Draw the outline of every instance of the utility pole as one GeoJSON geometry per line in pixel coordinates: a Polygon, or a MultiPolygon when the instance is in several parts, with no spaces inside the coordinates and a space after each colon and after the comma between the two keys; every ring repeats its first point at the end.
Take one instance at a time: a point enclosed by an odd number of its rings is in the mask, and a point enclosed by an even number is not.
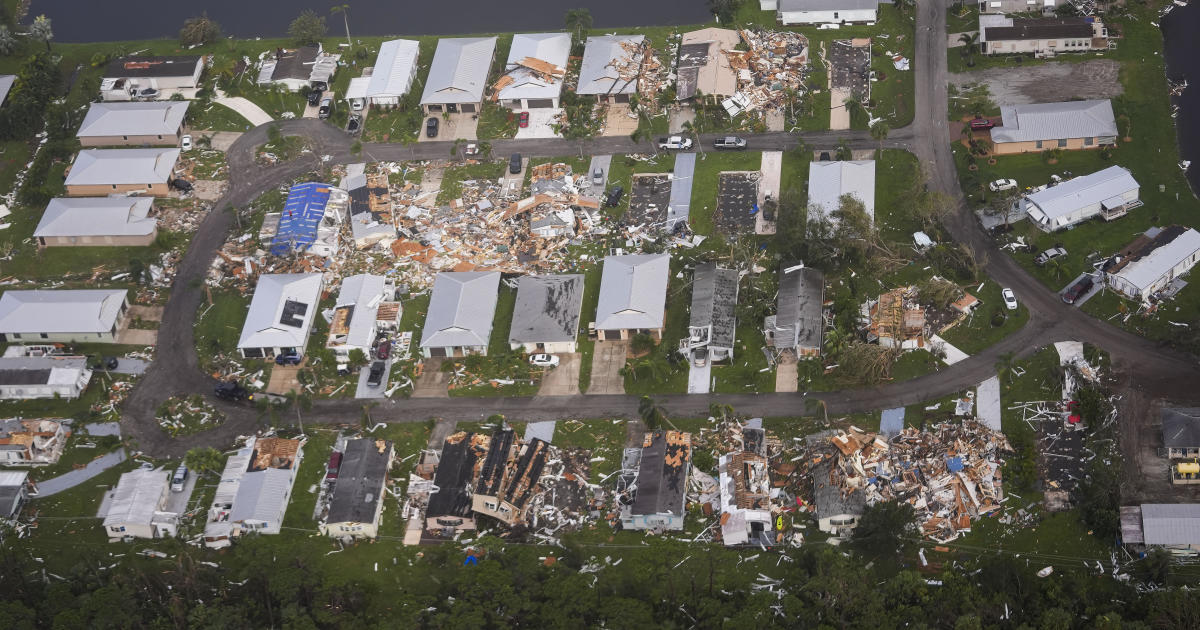
{"type": "Polygon", "coordinates": [[[331,7],[331,14],[340,13],[343,15],[344,23],[347,39],[348,48],[353,46],[352,45],[348,24],[348,12],[350,7],[349,3],[331,7]]]}

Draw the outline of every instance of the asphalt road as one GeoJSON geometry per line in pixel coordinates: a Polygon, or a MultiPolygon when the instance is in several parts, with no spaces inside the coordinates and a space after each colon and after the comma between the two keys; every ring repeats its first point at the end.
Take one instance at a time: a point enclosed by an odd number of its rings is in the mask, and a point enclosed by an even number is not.
{"type": "MultiPolygon", "coordinates": [[[[1200,399],[1195,383],[1200,375],[1195,358],[1109,326],[1067,305],[992,244],[964,204],[951,155],[947,120],[945,6],[933,1],[918,4],[916,56],[916,116],[911,126],[893,130],[883,146],[910,150],[919,158],[931,189],[946,193],[958,202],[958,210],[945,223],[956,241],[970,245],[995,281],[1012,288],[1032,313],[1026,326],[990,348],[953,366],[912,380],[872,388],[816,393],[665,395],[655,397],[671,415],[690,416],[707,413],[712,403],[729,404],[742,413],[765,416],[794,416],[819,410],[822,402],[829,413],[849,413],[917,403],[972,386],[995,374],[995,363],[1008,351],[1023,357],[1054,341],[1077,340],[1105,348],[1128,384],[1149,397],[1162,397],[1182,402],[1200,399]]],[[[226,447],[237,436],[252,433],[264,420],[249,407],[212,400],[228,417],[221,426],[200,434],[173,440],[160,430],[154,416],[159,403],[170,395],[211,392],[212,380],[199,372],[192,328],[203,299],[202,281],[233,220],[229,206],[243,206],[264,192],[325,162],[393,161],[447,158],[453,143],[364,144],[360,156],[350,153],[351,140],[345,133],[321,121],[304,119],[278,122],[284,134],[307,136],[315,153],[293,162],[260,169],[253,161],[254,149],[267,141],[266,125],[247,132],[229,149],[230,187],[201,225],[180,267],[159,329],[159,355],[124,405],[123,430],[137,441],[137,447],[156,456],[177,456],[195,446],[226,447]]],[[[637,416],[638,396],[584,395],[563,397],[410,399],[372,403],[370,414],[374,421],[415,422],[434,417],[466,421],[499,413],[524,420],[637,416]]],[[[494,155],[553,156],[653,152],[652,144],[618,137],[583,140],[541,139],[492,141],[494,155]]],[[[748,138],[753,150],[790,150],[802,141],[809,147],[831,147],[844,139],[854,148],[875,148],[878,144],[864,131],[756,134],[748,138]]],[[[303,416],[306,423],[356,422],[364,409],[362,400],[320,400],[303,416]]]]}

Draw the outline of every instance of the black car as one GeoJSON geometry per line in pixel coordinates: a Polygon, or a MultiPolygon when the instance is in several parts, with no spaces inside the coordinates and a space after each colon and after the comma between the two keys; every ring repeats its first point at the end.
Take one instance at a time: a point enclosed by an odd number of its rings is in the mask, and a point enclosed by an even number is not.
{"type": "Polygon", "coordinates": [[[157,97],[159,95],[159,91],[154,88],[145,88],[140,91],[138,95],[141,98],[149,99],[157,97]]]}
{"type": "Polygon", "coordinates": [[[294,350],[279,354],[275,358],[276,365],[285,366],[290,366],[299,365],[302,361],[302,356],[294,350]]]}
{"type": "Polygon", "coordinates": [[[308,94],[308,104],[311,106],[317,106],[320,102],[323,95],[323,90],[315,89],[308,94]]]}
{"type": "Polygon", "coordinates": [[[225,400],[237,401],[251,399],[252,397],[247,390],[236,381],[219,381],[214,388],[214,395],[219,398],[225,400]]]}
{"type": "Polygon", "coordinates": [[[382,383],[386,363],[383,361],[376,361],[371,364],[367,380],[368,386],[377,387],[382,383]]]}
{"type": "Polygon", "coordinates": [[[117,368],[119,363],[117,357],[105,356],[97,358],[95,355],[88,355],[88,359],[92,360],[91,365],[91,369],[96,370],[113,370],[117,368]]]}
{"type": "Polygon", "coordinates": [[[356,134],[360,130],[362,117],[356,114],[350,116],[346,129],[348,133],[352,134],[356,134]]]}
{"type": "Polygon", "coordinates": [[[1063,293],[1062,298],[1065,303],[1073,304],[1081,297],[1089,292],[1094,287],[1094,282],[1091,276],[1085,276],[1070,287],[1067,291],[1063,293]]]}
{"type": "Polygon", "coordinates": [[[439,122],[436,117],[430,117],[426,123],[426,134],[428,138],[435,138],[438,134],[438,130],[439,122]]]}
{"type": "Polygon", "coordinates": [[[179,178],[175,178],[170,181],[170,186],[182,192],[187,193],[191,192],[193,189],[193,184],[185,179],[179,178]]]}
{"type": "Polygon", "coordinates": [[[327,83],[323,81],[314,81],[311,85],[314,90],[320,91],[324,91],[328,89],[327,83]]]}
{"type": "Polygon", "coordinates": [[[522,164],[522,157],[519,153],[515,153],[510,156],[509,172],[512,174],[518,174],[521,172],[522,164]]]}
{"type": "Polygon", "coordinates": [[[605,203],[606,207],[616,207],[620,202],[624,192],[623,188],[620,186],[615,186],[614,188],[610,189],[606,196],[605,203]]]}

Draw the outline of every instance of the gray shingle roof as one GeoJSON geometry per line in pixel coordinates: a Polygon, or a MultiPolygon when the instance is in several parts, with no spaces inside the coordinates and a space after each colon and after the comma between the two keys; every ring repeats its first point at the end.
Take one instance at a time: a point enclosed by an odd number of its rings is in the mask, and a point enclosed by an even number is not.
{"type": "Polygon", "coordinates": [[[87,370],[86,359],[81,357],[42,356],[44,357],[0,357],[0,385],[71,385],[77,383],[83,373],[87,370]]]}
{"type": "Polygon", "coordinates": [[[712,326],[710,345],[721,348],[732,348],[735,339],[736,325],[735,309],[737,304],[738,284],[738,270],[718,268],[715,263],[706,263],[697,266],[694,272],[689,326],[697,328],[712,326]]]}
{"type": "Polygon", "coordinates": [[[1117,128],[1110,101],[1106,99],[1007,106],[1001,108],[1003,126],[991,129],[992,141],[998,143],[1095,137],[1111,137],[1117,135],[1117,128]]]}
{"type": "Polygon", "coordinates": [[[1032,40],[1051,38],[1091,38],[1093,34],[1093,18],[1077,17],[1068,18],[1049,18],[1031,19],[1015,18],[1011,20],[1011,25],[992,27],[983,27],[984,35],[981,39],[987,41],[1032,40]]]}
{"type": "Polygon", "coordinates": [[[508,343],[541,343],[574,341],[578,335],[584,284],[584,276],[580,274],[525,276],[519,280],[516,301],[508,343]]]}
{"type": "Polygon", "coordinates": [[[115,324],[127,294],[127,290],[8,290],[0,298],[0,333],[100,333],[109,332],[115,324]]]}
{"type": "Polygon", "coordinates": [[[667,438],[665,431],[655,431],[650,446],[643,447],[639,467],[636,493],[631,511],[635,515],[673,514],[680,515],[684,513],[684,501],[691,462],[690,434],[680,434],[685,440],[672,443],[667,438]]]}
{"type": "Polygon", "coordinates": [[[145,149],[87,149],[79,152],[65,179],[65,186],[80,185],[134,185],[166,183],[171,175],[180,153],[179,148],[147,148],[145,149]]]}
{"type": "Polygon", "coordinates": [[[406,94],[416,73],[419,47],[419,43],[413,40],[396,39],[382,42],[366,91],[366,97],[401,96],[406,94]]]}
{"type": "Polygon", "coordinates": [[[833,460],[828,458],[826,461],[814,466],[811,473],[813,484],[813,495],[817,519],[830,518],[846,514],[856,516],[862,515],[866,506],[865,492],[860,489],[843,489],[841,485],[830,481],[832,472],[833,460]]]}
{"type": "Polygon", "coordinates": [[[1164,446],[1170,448],[1191,448],[1200,447],[1200,408],[1163,408],[1160,413],[1162,424],[1162,431],[1164,446]]]}
{"type": "Polygon", "coordinates": [[[493,37],[483,38],[445,38],[439,40],[421,99],[421,104],[462,103],[476,103],[482,100],[497,39],[493,37]]]}
{"type": "Polygon", "coordinates": [[[326,523],[373,523],[377,510],[378,503],[383,500],[384,487],[393,452],[393,444],[389,440],[355,439],[347,441],[326,519],[326,523]]]}
{"type": "Polygon", "coordinates": [[[647,329],[663,328],[666,296],[669,272],[669,257],[664,254],[642,254],[638,255],[612,256],[605,257],[597,309],[596,330],[647,329]]]}
{"type": "Polygon", "coordinates": [[[188,101],[158,101],[154,102],[108,102],[91,104],[76,137],[142,136],[155,135],[174,136],[182,124],[189,105],[188,101]]]}
{"type": "Polygon", "coordinates": [[[1144,539],[1146,545],[1183,545],[1200,544],[1200,504],[1142,504],[1142,515],[1144,539]]]}
{"type": "Polygon", "coordinates": [[[181,56],[132,56],[116,59],[109,63],[104,74],[104,78],[176,77],[193,76],[196,72],[196,67],[202,57],[198,55],[185,55],[181,56]]]}
{"type": "Polygon", "coordinates": [[[624,60],[632,58],[636,53],[628,52],[621,42],[640,46],[645,38],[641,35],[609,35],[589,37],[586,43],[576,93],[583,95],[610,94],[631,94],[637,90],[637,78],[622,79],[614,66],[624,63],[624,60]]]}
{"type": "Polygon", "coordinates": [[[775,343],[777,348],[788,348],[799,347],[818,350],[822,347],[823,321],[824,277],[819,270],[807,267],[792,269],[793,265],[785,263],[780,268],[777,304],[775,343]]]}
{"type": "Polygon", "coordinates": [[[500,272],[443,272],[436,275],[425,323],[422,332],[421,347],[485,347],[489,344],[498,297],[500,272]]]}
{"type": "Polygon", "coordinates": [[[34,237],[111,236],[144,236],[154,233],[158,220],[148,216],[153,204],[153,199],[149,197],[115,197],[54,198],[48,205],[34,233],[34,237]]]}

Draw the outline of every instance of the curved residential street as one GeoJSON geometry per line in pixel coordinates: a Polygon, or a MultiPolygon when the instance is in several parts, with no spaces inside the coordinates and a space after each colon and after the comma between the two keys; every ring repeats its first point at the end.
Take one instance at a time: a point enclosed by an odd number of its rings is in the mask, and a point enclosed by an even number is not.
{"type": "MultiPolygon", "coordinates": [[[[911,380],[872,388],[833,392],[718,395],[656,395],[671,416],[706,415],[712,402],[731,405],[741,413],[765,416],[791,416],[813,412],[806,398],[819,398],[831,413],[857,412],[917,403],[973,386],[993,375],[998,357],[1012,351],[1021,357],[1052,342],[1077,339],[1106,349],[1130,386],[1150,397],[1163,397],[1182,402],[1200,399],[1195,384],[1200,376],[1195,358],[1115,328],[1066,304],[992,244],[963,202],[950,149],[947,108],[946,7],[940,2],[917,3],[915,71],[917,115],[912,125],[892,131],[883,146],[911,151],[920,159],[929,187],[958,199],[958,210],[945,224],[956,241],[968,244],[985,262],[986,272],[1001,285],[1011,287],[1030,310],[1029,324],[988,349],[949,368],[911,380]]],[[[309,139],[314,152],[299,160],[263,169],[253,164],[254,149],[267,141],[266,124],[245,133],[227,152],[231,185],[200,226],[180,266],[158,333],[159,354],[129,397],[123,409],[123,432],[136,440],[138,448],[156,456],[178,456],[196,445],[223,447],[256,429],[260,420],[257,409],[211,399],[211,379],[199,371],[193,335],[194,319],[202,307],[204,277],[234,218],[225,208],[245,205],[264,192],[319,166],[320,162],[397,161],[448,157],[452,143],[363,144],[360,156],[350,153],[351,139],[342,131],[317,119],[278,121],[284,135],[301,135],[309,139]],[[217,429],[174,440],[161,431],[154,416],[158,406],[169,395],[202,393],[228,416],[217,429]]],[[[417,422],[433,417],[460,420],[479,420],[497,412],[521,420],[637,416],[638,397],[626,395],[583,395],[554,397],[409,399],[373,401],[369,414],[375,422],[417,422]]],[[[651,145],[616,137],[587,140],[498,140],[491,143],[495,155],[555,156],[652,152],[651,145]]],[[[876,148],[879,144],[862,131],[797,133],[772,133],[750,136],[755,149],[793,149],[801,140],[808,146],[832,146],[843,139],[855,148],[876,148]]],[[[364,412],[362,400],[324,400],[315,402],[303,421],[325,423],[357,422],[364,412]]]]}

